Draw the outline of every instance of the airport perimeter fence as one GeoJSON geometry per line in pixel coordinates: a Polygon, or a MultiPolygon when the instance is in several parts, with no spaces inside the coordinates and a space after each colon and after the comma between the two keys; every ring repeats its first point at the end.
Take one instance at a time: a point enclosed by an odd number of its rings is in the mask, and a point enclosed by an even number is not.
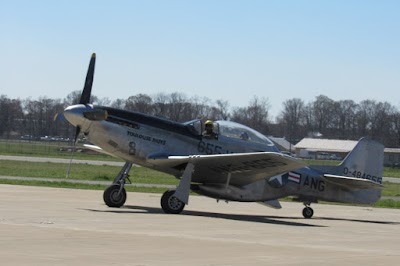
{"type": "Polygon", "coordinates": [[[0,139],[0,154],[5,155],[28,156],[51,157],[62,157],[71,158],[71,152],[74,151],[75,152],[74,156],[86,156],[93,157],[91,156],[111,157],[88,150],[83,147],[82,143],[77,143],[74,147],[72,141],[53,141],[21,140],[14,140],[0,139]]]}

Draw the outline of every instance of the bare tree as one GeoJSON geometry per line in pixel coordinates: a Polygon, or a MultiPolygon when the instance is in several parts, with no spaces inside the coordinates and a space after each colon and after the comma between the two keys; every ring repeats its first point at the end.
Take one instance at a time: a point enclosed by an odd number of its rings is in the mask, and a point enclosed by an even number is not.
{"type": "MultiPolygon", "coordinates": [[[[79,104],[79,103],[82,93],[83,92],[79,90],[75,90],[68,94],[64,100],[65,107],[66,106],[72,105],[79,104]]],[[[90,98],[90,102],[92,103],[95,102],[99,102],[98,97],[93,94],[92,94],[90,98]]]]}
{"type": "MultiPolygon", "coordinates": [[[[277,125],[273,126],[274,131],[292,140],[296,141],[306,136],[308,132],[321,132],[326,138],[357,139],[363,136],[370,136],[389,147],[400,147],[400,115],[399,110],[387,102],[378,102],[374,100],[366,100],[356,103],[351,100],[334,101],[323,95],[319,95],[312,101],[305,105],[301,99],[297,98],[290,99],[283,102],[283,107],[277,119],[277,125]]],[[[124,108],[152,115],[160,116],[180,122],[197,118],[217,120],[221,119],[225,120],[229,119],[249,126],[265,134],[270,134],[269,99],[255,96],[246,107],[230,108],[228,101],[220,100],[214,101],[204,97],[197,97],[187,98],[184,94],[177,92],[168,94],[162,93],[151,96],[144,94],[138,94],[130,97],[126,100],[120,99],[113,101],[107,98],[98,99],[96,96],[92,96],[92,102],[117,108],[124,108]]],[[[0,136],[5,137],[27,134],[36,136],[45,135],[67,135],[75,130],[66,122],[60,122],[54,123],[53,116],[57,113],[61,113],[66,106],[79,103],[82,91],[73,91],[63,100],[41,97],[37,99],[10,99],[4,95],[0,95],[0,136]]]]}
{"type": "Polygon", "coordinates": [[[316,123],[317,130],[321,133],[326,135],[328,127],[331,125],[332,112],[333,108],[334,101],[327,97],[328,96],[321,95],[316,97],[316,99],[313,104],[313,112],[314,120],[316,123]]]}
{"type": "Polygon", "coordinates": [[[283,104],[283,110],[280,116],[281,123],[285,126],[285,136],[288,136],[289,141],[292,143],[301,139],[302,135],[300,131],[302,120],[304,119],[305,111],[304,103],[301,99],[297,98],[286,100],[283,104]]]}
{"type": "Polygon", "coordinates": [[[375,106],[375,110],[373,111],[371,125],[371,136],[385,145],[390,145],[391,125],[391,118],[395,112],[393,107],[387,102],[378,102],[375,106]]]}
{"type": "Polygon", "coordinates": [[[233,121],[244,124],[261,132],[261,133],[268,134],[268,126],[270,122],[269,119],[269,111],[270,107],[269,103],[267,99],[262,97],[258,99],[255,95],[247,107],[235,108],[231,116],[233,121]]]}
{"type": "Polygon", "coordinates": [[[125,109],[131,110],[144,113],[153,114],[153,107],[152,105],[153,101],[151,97],[149,95],[145,94],[138,94],[134,96],[131,96],[126,100],[125,105],[125,109]]]}
{"type": "Polygon", "coordinates": [[[400,112],[396,111],[392,116],[391,121],[391,125],[392,131],[391,129],[390,146],[388,147],[400,147],[400,112]]]}
{"type": "Polygon", "coordinates": [[[23,112],[21,102],[19,99],[11,99],[4,95],[0,95],[0,136],[4,136],[8,138],[17,134],[21,130],[23,119],[23,112]]]}
{"type": "Polygon", "coordinates": [[[125,100],[121,99],[117,99],[115,100],[111,103],[111,107],[116,108],[123,109],[125,105],[125,100]]]}
{"type": "Polygon", "coordinates": [[[109,106],[113,103],[112,102],[108,97],[103,97],[105,98],[97,98],[95,102],[94,100],[93,103],[96,105],[105,106],[109,106]]]}
{"type": "Polygon", "coordinates": [[[342,100],[340,101],[334,102],[332,111],[332,125],[335,133],[335,137],[338,138],[345,139],[354,138],[356,134],[354,129],[355,125],[356,114],[355,113],[357,108],[357,104],[352,100],[342,100]]]}
{"type": "Polygon", "coordinates": [[[228,120],[229,116],[230,116],[229,111],[229,102],[225,100],[217,100],[216,103],[216,112],[214,116],[216,117],[216,119],[228,120]]]}
{"type": "Polygon", "coordinates": [[[356,111],[357,129],[357,136],[368,136],[371,129],[372,123],[372,115],[375,109],[376,103],[375,101],[371,100],[365,100],[361,102],[360,103],[356,111]]]}

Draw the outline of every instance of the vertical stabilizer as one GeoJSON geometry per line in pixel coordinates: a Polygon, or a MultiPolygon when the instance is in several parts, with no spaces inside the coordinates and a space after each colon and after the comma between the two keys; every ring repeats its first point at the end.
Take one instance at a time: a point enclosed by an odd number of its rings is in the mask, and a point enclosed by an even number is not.
{"type": "Polygon", "coordinates": [[[367,138],[361,138],[355,147],[347,156],[338,167],[339,174],[345,176],[366,179],[381,184],[382,182],[383,169],[384,151],[384,146],[376,141],[371,140],[367,138]]]}

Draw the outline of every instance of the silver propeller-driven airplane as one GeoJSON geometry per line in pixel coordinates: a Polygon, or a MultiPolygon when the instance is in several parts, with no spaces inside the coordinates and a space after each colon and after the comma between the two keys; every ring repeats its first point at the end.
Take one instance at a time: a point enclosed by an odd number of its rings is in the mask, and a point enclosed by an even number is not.
{"type": "Polygon", "coordinates": [[[199,119],[181,123],[141,113],[102,106],[93,106],[90,101],[96,54],[92,54],[84,87],[79,104],[67,107],[64,111],[65,118],[76,127],[75,142],[79,133],[83,132],[90,142],[94,144],[86,147],[120,158],[126,162],[112,184],[104,191],[103,200],[110,207],[122,207],[127,199],[124,187],[133,163],[176,176],[181,181],[176,189],[167,191],[161,196],[161,207],[165,213],[180,214],[188,202],[190,191],[219,200],[262,203],[270,207],[281,208],[278,198],[293,196],[299,201],[304,203],[303,216],[310,219],[314,214],[309,205],[320,200],[326,201],[365,204],[375,203],[381,196],[383,165],[383,145],[363,137],[356,146],[338,166],[306,166],[303,162],[281,153],[268,138],[256,131],[243,125],[229,121],[214,121],[210,134],[203,135],[203,122],[199,119]]]}

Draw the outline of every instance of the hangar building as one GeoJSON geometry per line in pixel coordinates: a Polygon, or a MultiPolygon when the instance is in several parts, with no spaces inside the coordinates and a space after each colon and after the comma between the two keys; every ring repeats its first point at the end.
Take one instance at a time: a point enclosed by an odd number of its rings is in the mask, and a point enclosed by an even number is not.
{"type": "MultiPolygon", "coordinates": [[[[358,141],[348,140],[322,139],[305,138],[295,145],[295,152],[296,156],[300,158],[315,159],[332,159],[341,160],[354,148],[358,141]]],[[[385,148],[384,153],[384,165],[389,166],[400,167],[400,149],[394,148],[385,148]]]]}

